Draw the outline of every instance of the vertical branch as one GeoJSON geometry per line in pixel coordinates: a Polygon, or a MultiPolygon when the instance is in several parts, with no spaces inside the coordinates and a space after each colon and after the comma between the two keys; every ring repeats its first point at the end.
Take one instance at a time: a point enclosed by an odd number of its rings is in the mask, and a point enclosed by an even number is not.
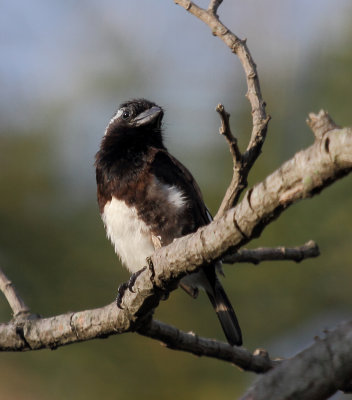
{"type": "Polygon", "coordinates": [[[217,10],[218,8],[221,4],[223,0],[211,0],[208,7],[208,12],[214,15],[217,15],[217,10]]]}
{"type": "Polygon", "coordinates": [[[12,282],[8,279],[0,267],[0,289],[4,294],[13,312],[14,317],[18,317],[20,315],[29,315],[29,309],[23,300],[17,292],[15,287],[12,282]]]}
{"type": "Polygon", "coordinates": [[[237,140],[232,134],[229,121],[230,114],[226,112],[225,107],[219,103],[215,110],[220,114],[221,125],[219,129],[219,133],[224,136],[228,144],[233,161],[233,176],[217,213],[214,218],[215,220],[221,217],[226,211],[236,204],[242,191],[247,186],[246,175],[242,173],[243,168],[243,157],[238,147],[237,140]]]}

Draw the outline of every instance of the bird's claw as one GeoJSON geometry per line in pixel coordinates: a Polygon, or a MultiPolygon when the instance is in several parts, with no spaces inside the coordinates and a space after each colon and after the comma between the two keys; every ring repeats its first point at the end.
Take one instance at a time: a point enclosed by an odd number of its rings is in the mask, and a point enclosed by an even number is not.
{"type": "Polygon", "coordinates": [[[132,274],[127,282],[121,284],[118,289],[118,293],[116,299],[116,304],[118,308],[123,309],[122,304],[122,300],[125,293],[127,289],[131,292],[134,293],[133,287],[135,283],[136,280],[141,273],[146,270],[147,267],[143,267],[143,268],[132,274]]]}
{"type": "Polygon", "coordinates": [[[122,301],[124,294],[128,287],[128,283],[125,282],[120,285],[118,289],[118,293],[116,297],[116,303],[117,307],[121,309],[121,310],[125,307],[122,307],[122,301]]]}

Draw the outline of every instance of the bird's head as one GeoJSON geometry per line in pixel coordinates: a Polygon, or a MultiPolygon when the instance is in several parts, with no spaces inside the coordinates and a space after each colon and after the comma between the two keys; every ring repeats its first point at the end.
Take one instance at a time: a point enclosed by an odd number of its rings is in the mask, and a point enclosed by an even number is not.
{"type": "Polygon", "coordinates": [[[122,103],[117,111],[110,121],[105,131],[105,134],[102,140],[99,151],[96,156],[96,165],[101,164],[110,167],[118,161],[131,159],[136,160],[140,158],[140,154],[146,154],[151,147],[164,148],[162,137],[161,123],[163,115],[163,111],[161,107],[157,106],[156,104],[144,99],[138,99],[122,103]]]}
{"type": "Polygon", "coordinates": [[[161,135],[161,124],[163,116],[163,109],[154,103],[144,99],[136,99],[121,104],[119,108],[110,121],[105,132],[105,136],[119,136],[128,135],[143,136],[153,134],[157,134],[161,135]]]}

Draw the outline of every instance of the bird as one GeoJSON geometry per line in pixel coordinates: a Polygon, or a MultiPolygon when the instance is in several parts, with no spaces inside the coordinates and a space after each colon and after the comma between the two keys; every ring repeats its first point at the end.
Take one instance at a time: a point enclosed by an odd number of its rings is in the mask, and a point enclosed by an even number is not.
{"type": "MultiPolygon", "coordinates": [[[[163,108],[144,98],[130,100],[121,104],[107,126],[95,159],[98,207],[105,227],[107,236],[111,241],[121,261],[133,275],[137,274],[146,263],[146,259],[152,255],[154,251],[173,242],[177,238],[195,232],[199,228],[211,222],[212,218],[205,204],[199,187],[189,170],[168,152],[164,144],[162,121],[164,114],[163,108]]],[[[204,289],[216,313],[229,345],[242,346],[242,334],[236,315],[217,275],[221,269],[221,261],[205,264],[198,272],[187,275],[181,279],[179,286],[193,297],[197,297],[199,289],[204,289]]]]}

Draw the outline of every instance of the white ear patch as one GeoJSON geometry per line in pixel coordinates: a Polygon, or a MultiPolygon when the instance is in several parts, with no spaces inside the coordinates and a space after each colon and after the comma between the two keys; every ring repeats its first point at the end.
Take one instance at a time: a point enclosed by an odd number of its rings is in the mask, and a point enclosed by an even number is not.
{"type": "Polygon", "coordinates": [[[114,115],[110,121],[110,123],[114,121],[120,117],[123,113],[123,109],[122,108],[118,110],[115,115],[114,115]]]}
{"type": "Polygon", "coordinates": [[[105,131],[104,136],[106,135],[108,127],[116,120],[122,115],[124,110],[123,109],[119,109],[114,116],[113,116],[109,122],[109,123],[105,131]]]}

